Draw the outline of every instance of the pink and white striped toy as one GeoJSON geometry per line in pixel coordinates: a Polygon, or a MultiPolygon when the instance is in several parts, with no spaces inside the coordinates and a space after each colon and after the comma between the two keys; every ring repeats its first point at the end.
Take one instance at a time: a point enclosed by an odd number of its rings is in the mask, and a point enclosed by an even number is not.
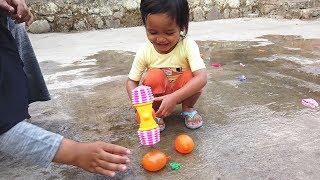
{"type": "Polygon", "coordinates": [[[132,92],[132,102],[137,111],[140,118],[140,127],[138,131],[138,135],[140,142],[140,144],[145,145],[153,145],[159,142],[160,140],[160,129],[157,123],[156,123],[152,114],[153,112],[152,105],[154,98],[150,87],[148,86],[137,86],[132,92]]]}
{"type": "Polygon", "coordinates": [[[154,99],[154,97],[152,93],[151,87],[147,86],[140,85],[142,86],[139,86],[134,89],[133,88],[132,95],[132,102],[134,105],[143,103],[147,103],[151,102],[152,103],[154,99]]]}
{"type": "Polygon", "coordinates": [[[158,126],[158,128],[146,131],[138,131],[138,135],[140,142],[140,144],[145,145],[151,146],[159,142],[160,140],[160,129],[158,126]]]}

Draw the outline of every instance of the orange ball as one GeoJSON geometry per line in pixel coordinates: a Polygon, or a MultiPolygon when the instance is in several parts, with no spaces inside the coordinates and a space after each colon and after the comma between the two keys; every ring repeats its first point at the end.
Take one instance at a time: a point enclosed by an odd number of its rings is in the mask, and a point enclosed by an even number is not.
{"type": "Polygon", "coordinates": [[[154,151],[149,152],[146,154],[144,156],[141,163],[142,163],[143,168],[149,171],[153,171],[152,172],[161,170],[166,164],[170,158],[171,157],[167,157],[165,154],[158,150],[154,150],[154,151]]]}
{"type": "Polygon", "coordinates": [[[187,154],[193,151],[194,147],[195,146],[193,141],[191,137],[187,135],[183,134],[176,137],[175,142],[175,147],[177,151],[183,154],[187,154]]]}

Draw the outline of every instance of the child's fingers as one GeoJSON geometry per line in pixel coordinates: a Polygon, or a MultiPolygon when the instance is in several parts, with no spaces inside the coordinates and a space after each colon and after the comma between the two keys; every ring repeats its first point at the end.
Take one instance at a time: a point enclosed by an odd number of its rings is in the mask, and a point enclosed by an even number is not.
{"type": "Polygon", "coordinates": [[[163,117],[163,112],[164,108],[161,104],[157,112],[156,113],[156,117],[163,117]]]}
{"type": "Polygon", "coordinates": [[[156,97],[155,96],[154,101],[162,101],[164,97],[165,96],[158,96],[160,97],[156,97]]]}
{"type": "Polygon", "coordinates": [[[131,154],[131,151],[128,149],[124,147],[117,145],[106,143],[104,143],[102,147],[102,149],[110,153],[115,154],[122,154],[127,155],[131,154]]]}

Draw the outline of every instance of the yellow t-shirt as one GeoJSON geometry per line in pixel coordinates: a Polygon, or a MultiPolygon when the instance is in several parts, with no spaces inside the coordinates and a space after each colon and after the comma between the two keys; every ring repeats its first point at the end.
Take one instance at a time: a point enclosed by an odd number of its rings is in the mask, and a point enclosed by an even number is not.
{"type": "Polygon", "coordinates": [[[143,73],[147,70],[153,68],[174,68],[191,69],[192,72],[205,68],[204,62],[200,55],[199,47],[194,40],[187,36],[179,41],[174,49],[170,52],[166,54],[161,54],[157,52],[151,42],[149,41],[141,48],[137,52],[130,71],[128,76],[132,80],[136,81],[140,81],[143,73]]]}

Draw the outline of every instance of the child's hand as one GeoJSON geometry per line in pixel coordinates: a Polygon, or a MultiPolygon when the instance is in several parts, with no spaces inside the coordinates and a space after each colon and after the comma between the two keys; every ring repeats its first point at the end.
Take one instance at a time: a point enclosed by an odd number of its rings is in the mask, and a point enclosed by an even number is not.
{"type": "Polygon", "coordinates": [[[131,153],[127,148],[112,144],[102,142],[86,143],[80,143],[72,141],[73,140],[64,139],[61,145],[59,150],[54,159],[54,162],[62,163],[67,164],[71,164],[79,167],[85,170],[93,173],[97,173],[108,176],[113,176],[117,173],[115,172],[124,171],[127,169],[127,163],[131,162],[127,156],[131,153]]]}
{"type": "Polygon", "coordinates": [[[162,102],[157,112],[156,111],[156,116],[159,117],[165,117],[170,115],[174,109],[177,104],[177,101],[174,95],[170,94],[168,95],[167,95],[159,97],[155,97],[154,101],[162,101],[162,102]]]}

